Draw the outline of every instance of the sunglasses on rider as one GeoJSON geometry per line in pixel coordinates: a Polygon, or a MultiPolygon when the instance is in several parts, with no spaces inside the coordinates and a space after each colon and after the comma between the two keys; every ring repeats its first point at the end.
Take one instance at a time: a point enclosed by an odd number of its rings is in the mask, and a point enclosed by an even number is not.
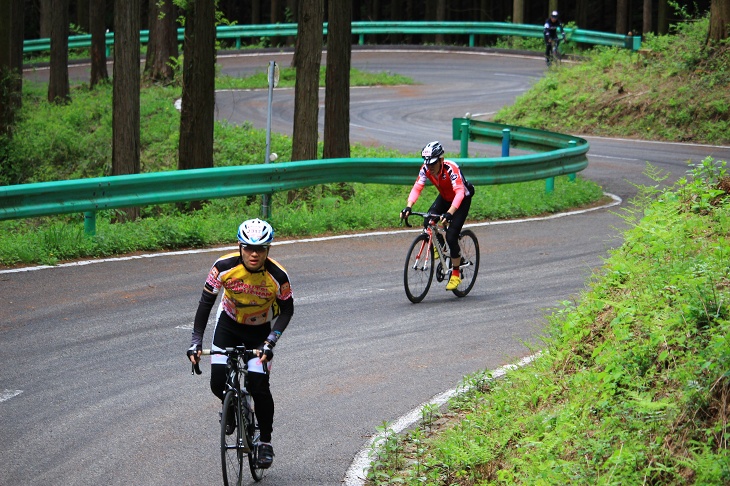
{"type": "Polygon", "coordinates": [[[266,245],[240,245],[242,250],[248,253],[262,253],[268,250],[270,246],[266,245]]]}

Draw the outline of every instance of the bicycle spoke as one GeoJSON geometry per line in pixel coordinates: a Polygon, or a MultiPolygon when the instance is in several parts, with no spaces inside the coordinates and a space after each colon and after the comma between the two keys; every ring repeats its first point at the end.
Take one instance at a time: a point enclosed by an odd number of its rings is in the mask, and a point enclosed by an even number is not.
{"type": "Polygon", "coordinates": [[[240,427],[236,426],[234,432],[229,434],[227,429],[229,424],[240,424],[240,420],[235,420],[240,411],[237,405],[238,400],[235,392],[229,391],[225,396],[221,418],[221,454],[224,485],[231,486],[240,486],[242,479],[243,458],[245,442],[245,438],[240,427]]]}
{"type": "Polygon", "coordinates": [[[263,477],[265,469],[259,468],[257,465],[256,450],[255,446],[259,439],[259,430],[254,411],[254,403],[252,398],[249,394],[245,394],[244,399],[242,403],[243,407],[243,415],[246,417],[245,422],[245,439],[250,447],[247,455],[248,459],[249,468],[252,476],[255,481],[260,481],[263,477]]]}
{"type": "Polygon", "coordinates": [[[425,234],[421,234],[414,240],[409,249],[406,260],[404,270],[404,284],[406,295],[411,302],[416,303],[421,302],[429,290],[433,277],[434,270],[433,265],[433,256],[431,250],[429,237],[425,234]]]}
{"type": "Polygon", "coordinates": [[[462,263],[460,267],[462,281],[453,293],[459,297],[464,297],[470,292],[474,285],[478,273],[480,257],[479,246],[476,236],[471,230],[465,230],[461,233],[459,241],[462,257],[462,263]]]}

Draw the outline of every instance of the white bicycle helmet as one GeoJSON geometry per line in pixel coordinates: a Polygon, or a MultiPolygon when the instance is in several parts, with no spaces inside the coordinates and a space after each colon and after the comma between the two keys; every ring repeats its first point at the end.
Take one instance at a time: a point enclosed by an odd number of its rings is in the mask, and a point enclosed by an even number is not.
{"type": "Polygon", "coordinates": [[[437,159],[445,153],[443,148],[439,141],[434,141],[429,143],[423,148],[421,153],[423,160],[425,164],[430,164],[432,159],[437,159]]]}
{"type": "Polygon", "coordinates": [[[271,225],[265,221],[264,221],[257,218],[244,221],[239,227],[237,237],[240,243],[244,245],[269,245],[273,242],[274,236],[274,231],[271,225]]]}

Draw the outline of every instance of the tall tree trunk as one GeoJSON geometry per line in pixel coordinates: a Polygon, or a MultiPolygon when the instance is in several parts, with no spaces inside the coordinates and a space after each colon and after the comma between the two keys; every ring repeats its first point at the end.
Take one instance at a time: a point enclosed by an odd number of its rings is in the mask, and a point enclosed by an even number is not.
{"type": "Polygon", "coordinates": [[[89,5],[92,0],[76,0],[76,23],[79,28],[84,32],[90,33],[90,18],[89,16],[90,12],[89,5]]]}
{"type": "Polygon", "coordinates": [[[51,40],[51,52],[48,95],[48,101],[54,103],[67,103],[70,99],[70,92],[68,70],[69,0],[53,0],[53,8],[54,14],[52,23],[51,40]]]}
{"type": "MultiPolygon", "coordinates": [[[[113,102],[112,123],[113,127],[112,175],[139,174],[140,168],[140,0],[115,0],[114,9],[114,29],[113,102]]],[[[128,208],[123,210],[128,220],[135,220],[139,215],[139,208],[128,208]]]]}
{"type": "Polygon", "coordinates": [[[352,4],[348,1],[330,1],[328,5],[328,26],[326,68],[325,110],[323,158],[350,158],[350,153],[349,129],[350,125],[350,85],[352,4]]]}
{"type": "Polygon", "coordinates": [[[628,12],[629,0],[617,0],[616,17],[616,33],[624,35],[628,34],[628,12]]]}
{"type": "Polygon", "coordinates": [[[169,82],[173,80],[175,73],[170,60],[178,57],[176,10],[172,0],[151,0],[149,14],[149,40],[144,71],[146,78],[155,81],[169,82]]]}
{"type": "MultiPolygon", "coordinates": [[[[0,144],[3,136],[12,136],[12,130],[15,120],[15,115],[20,107],[22,98],[22,67],[23,61],[22,54],[24,31],[24,0],[7,0],[0,3],[0,144]]],[[[3,162],[2,155],[0,155],[0,162],[3,162]]]]}
{"type": "MultiPolygon", "coordinates": [[[[393,1],[391,4],[390,21],[398,21],[409,20],[406,18],[404,18],[404,2],[400,1],[393,1]]],[[[403,38],[402,34],[391,34],[392,44],[399,44],[403,42],[403,38]]],[[[352,13],[352,6],[350,6],[350,10],[352,13]]]]}
{"type": "Polygon", "coordinates": [[[578,27],[582,29],[588,29],[589,22],[588,21],[591,6],[589,0],[578,0],[577,4],[576,21],[578,27]]]}
{"type": "Polygon", "coordinates": [[[513,23],[518,24],[524,24],[524,0],[513,0],[513,23]]]}
{"type": "Polygon", "coordinates": [[[92,88],[101,82],[108,82],[108,76],[106,50],[106,24],[105,20],[106,16],[106,0],[90,0],[89,5],[89,20],[91,35],[91,70],[90,85],[92,88]]]}
{"type": "MultiPolygon", "coordinates": [[[[548,5],[548,11],[547,15],[548,15],[553,11],[559,10],[558,7],[558,0],[549,0],[548,5]]],[[[559,12],[561,15],[560,14],[561,22],[563,17],[563,12],[559,12]]]]}
{"type": "MultiPolygon", "coordinates": [[[[324,0],[300,0],[299,4],[296,42],[293,60],[296,69],[294,118],[292,148],[292,161],[305,160],[313,160],[317,159],[319,92],[319,76],[321,60],[323,23],[324,19],[324,0]]],[[[295,191],[288,191],[288,202],[290,203],[300,194],[306,194],[307,190],[295,191]]]]}
{"type": "Polygon", "coordinates": [[[270,23],[274,24],[277,23],[282,23],[283,19],[283,14],[281,6],[281,0],[271,0],[270,9],[270,23]]]}
{"type": "Polygon", "coordinates": [[[707,41],[709,45],[717,44],[730,37],[730,0],[711,0],[710,17],[710,24],[707,41]]]}
{"type": "Polygon", "coordinates": [[[54,10],[53,5],[53,0],[40,0],[39,4],[40,24],[40,38],[50,38],[51,36],[53,14],[54,10]]]}
{"type": "Polygon", "coordinates": [[[652,32],[653,30],[652,16],[653,10],[652,0],[643,0],[643,8],[642,37],[652,32]]]}
{"type": "Polygon", "coordinates": [[[295,50],[296,66],[295,100],[293,135],[292,160],[313,160],[317,158],[318,127],[318,111],[319,99],[318,95],[322,45],[323,20],[324,16],[324,0],[299,0],[298,30],[295,50]]]}
{"type": "MultiPolygon", "coordinates": [[[[215,65],[216,61],[215,44],[216,35],[215,22],[215,4],[209,0],[196,0],[189,2],[186,14],[184,54],[182,101],[179,144],[179,159],[178,166],[179,170],[213,167],[213,144],[215,93],[215,65]]],[[[194,210],[201,207],[201,201],[190,202],[190,209],[194,210]]]]}
{"type": "MultiPolygon", "coordinates": [[[[435,20],[440,23],[444,22],[446,19],[446,9],[445,0],[437,0],[436,5],[435,20]]],[[[445,44],[444,34],[438,33],[440,34],[436,34],[436,44],[445,44]]]]}
{"type": "Polygon", "coordinates": [[[250,3],[251,6],[250,11],[250,22],[246,22],[252,25],[262,24],[261,17],[261,0],[252,0],[250,3]]]}
{"type": "Polygon", "coordinates": [[[669,30],[669,19],[667,14],[668,10],[668,0],[658,0],[658,9],[657,30],[659,35],[666,35],[669,30]]]}

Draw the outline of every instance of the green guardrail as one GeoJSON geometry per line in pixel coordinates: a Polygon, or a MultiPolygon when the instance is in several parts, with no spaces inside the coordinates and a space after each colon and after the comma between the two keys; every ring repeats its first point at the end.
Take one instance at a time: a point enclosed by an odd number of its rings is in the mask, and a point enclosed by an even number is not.
{"type": "Polygon", "coordinates": [[[586,140],[579,137],[516,126],[500,124],[486,121],[472,120],[468,118],[453,118],[452,123],[452,136],[454,140],[460,140],[461,166],[470,167],[468,156],[468,146],[470,141],[489,144],[502,144],[502,159],[472,159],[480,161],[482,169],[489,163],[495,182],[485,182],[496,184],[541,179],[546,179],[546,192],[553,192],[555,176],[566,175],[573,181],[576,173],[586,168],[588,164],[587,155],[589,144],[586,140]],[[511,157],[509,148],[514,148],[542,153],[511,157]],[[538,173],[530,172],[537,169],[538,173]]]}
{"type": "MultiPolygon", "coordinates": [[[[369,22],[356,20],[352,25],[352,34],[358,36],[360,46],[364,44],[366,35],[400,34],[428,35],[433,34],[452,34],[469,36],[469,47],[475,46],[475,35],[485,35],[528,37],[543,38],[543,29],[542,25],[517,24],[498,22],[451,22],[405,21],[396,22],[382,21],[369,22]]],[[[236,25],[217,27],[217,39],[235,39],[236,48],[241,48],[242,39],[297,36],[297,23],[285,24],[236,25]]],[[[572,42],[628,48],[635,51],[641,47],[641,37],[577,29],[566,29],[567,38],[572,42]]],[[[50,51],[50,38],[25,40],[23,53],[50,51]]],[[[91,35],[77,35],[68,37],[70,49],[91,47],[91,35]]],[[[114,32],[107,32],[106,36],[107,56],[114,41],[114,32]]],[[[145,45],[149,39],[149,30],[140,31],[140,42],[145,45]]],[[[178,29],[178,41],[184,40],[184,29],[178,29]]],[[[323,26],[323,35],[327,35],[327,22],[323,26]]]]}
{"type": "MultiPolygon", "coordinates": [[[[85,213],[85,230],[87,234],[95,234],[95,215],[96,211],[157,204],[267,194],[334,182],[351,182],[406,185],[412,185],[414,170],[422,160],[415,158],[393,159],[363,158],[341,158],[151,173],[4,186],[0,186],[0,220],[5,220],[74,213],[85,213]]],[[[462,139],[462,155],[465,142],[503,143],[503,130],[512,130],[520,135],[513,139],[514,146],[538,150],[542,153],[496,158],[460,158],[455,160],[468,170],[470,181],[476,185],[490,185],[532,180],[549,179],[562,174],[573,174],[586,168],[588,144],[585,140],[567,135],[458,118],[453,121],[455,139],[462,139]]]]}

